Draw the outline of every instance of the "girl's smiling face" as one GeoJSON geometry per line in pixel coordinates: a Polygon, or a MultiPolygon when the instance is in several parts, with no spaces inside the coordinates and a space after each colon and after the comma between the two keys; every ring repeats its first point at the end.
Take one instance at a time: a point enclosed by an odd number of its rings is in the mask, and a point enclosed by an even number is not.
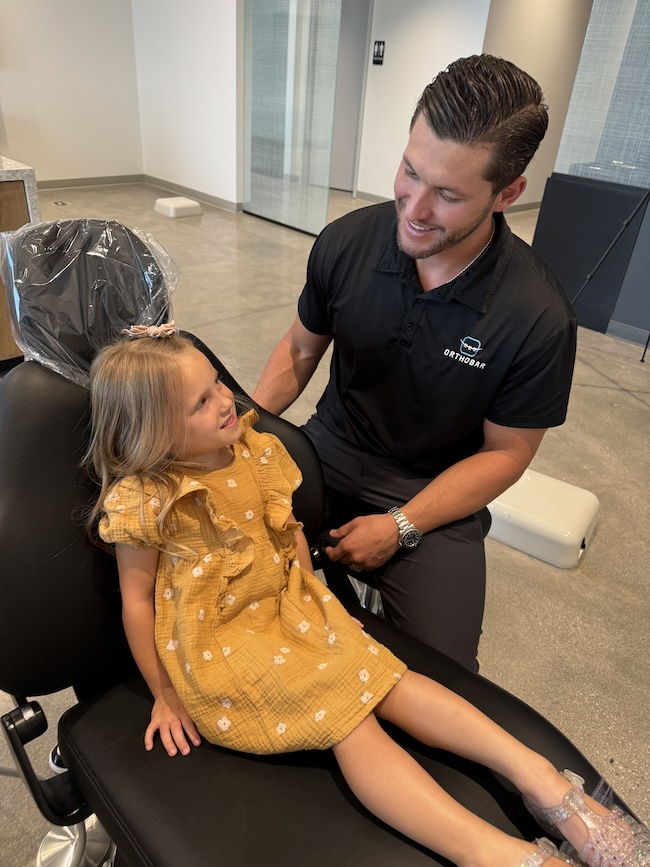
{"type": "Polygon", "coordinates": [[[178,439],[179,447],[178,460],[202,463],[209,469],[217,469],[228,465],[232,459],[232,446],[240,437],[242,432],[237,416],[233,392],[219,380],[218,374],[206,356],[198,350],[194,349],[183,357],[180,366],[185,386],[185,403],[182,409],[184,428],[178,439]]]}

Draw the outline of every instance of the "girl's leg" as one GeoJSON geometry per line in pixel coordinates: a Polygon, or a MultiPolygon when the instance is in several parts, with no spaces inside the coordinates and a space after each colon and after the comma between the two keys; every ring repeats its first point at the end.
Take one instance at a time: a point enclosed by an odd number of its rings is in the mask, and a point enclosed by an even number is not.
{"type": "MultiPolygon", "coordinates": [[[[524,745],[467,701],[433,680],[409,670],[375,709],[376,715],[392,722],[425,744],[445,750],[482,764],[507,778],[526,796],[538,806],[547,808],[561,803],[570,786],[549,761],[524,745]]],[[[588,832],[583,822],[576,816],[563,824],[563,832],[579,852],[587,840],[588,832]]],[[[596,813],[606,815],[608,810],[586,796],[585,800],[596,813]]]]}
{"type": "MultiPolygon", "coordinates": [[[[373,814],[413,840],[424,845],[463,867],[518,867],[526,856],[536,850],[535,845],[509,836],[473,814],[450,797],[411,756],[390,738],[372,713],[346,738],[332,749],[346,780],[357,797],[373,814]]],[[[562,860],[551,858],[545,862],[545,867],[562,867],[562,860]]]]}

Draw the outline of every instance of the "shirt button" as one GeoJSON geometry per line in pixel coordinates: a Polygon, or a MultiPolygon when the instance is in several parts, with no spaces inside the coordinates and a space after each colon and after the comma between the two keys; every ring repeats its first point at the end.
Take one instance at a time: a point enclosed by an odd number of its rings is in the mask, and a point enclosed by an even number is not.
{"type": "Polygon", "coordinates": [[[413,323],[410,322],[405,325],[407,331],[412,331],[414,326],[413,327],[413,323]]]}

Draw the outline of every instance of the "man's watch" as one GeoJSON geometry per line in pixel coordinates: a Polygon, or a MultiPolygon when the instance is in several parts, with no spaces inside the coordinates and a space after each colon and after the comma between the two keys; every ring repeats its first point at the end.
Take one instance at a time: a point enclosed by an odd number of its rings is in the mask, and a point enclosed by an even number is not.
{"type": "Polygon", "coordinates": [[[399,545],[404,548],[409,549],[415,549],[420,545],[423,535],[406,517],[397,506],[391,508],[388,512],[393,517],[397,524],[399,531],[399,545]]]}

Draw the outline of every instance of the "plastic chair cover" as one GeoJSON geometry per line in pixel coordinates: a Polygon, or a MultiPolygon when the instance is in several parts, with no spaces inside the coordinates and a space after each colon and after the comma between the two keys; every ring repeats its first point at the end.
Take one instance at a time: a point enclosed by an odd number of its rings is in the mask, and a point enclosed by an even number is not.
{"type": "Polygon", "coordinates": [[[114,220],[86,219],[66,219],[57,221],[28,224],[15,231],[0,234],[0,274],[5,285],[15,341],[27,359],[37,360],[73,382],[87,388],[90,363],[97,349],[113,341],[122,329],[135,325],[159,325],[172,319],[170,296],[178,281],[180,270],[159,243],[151,236],[137,229],[130,229],[114,220]]]}

